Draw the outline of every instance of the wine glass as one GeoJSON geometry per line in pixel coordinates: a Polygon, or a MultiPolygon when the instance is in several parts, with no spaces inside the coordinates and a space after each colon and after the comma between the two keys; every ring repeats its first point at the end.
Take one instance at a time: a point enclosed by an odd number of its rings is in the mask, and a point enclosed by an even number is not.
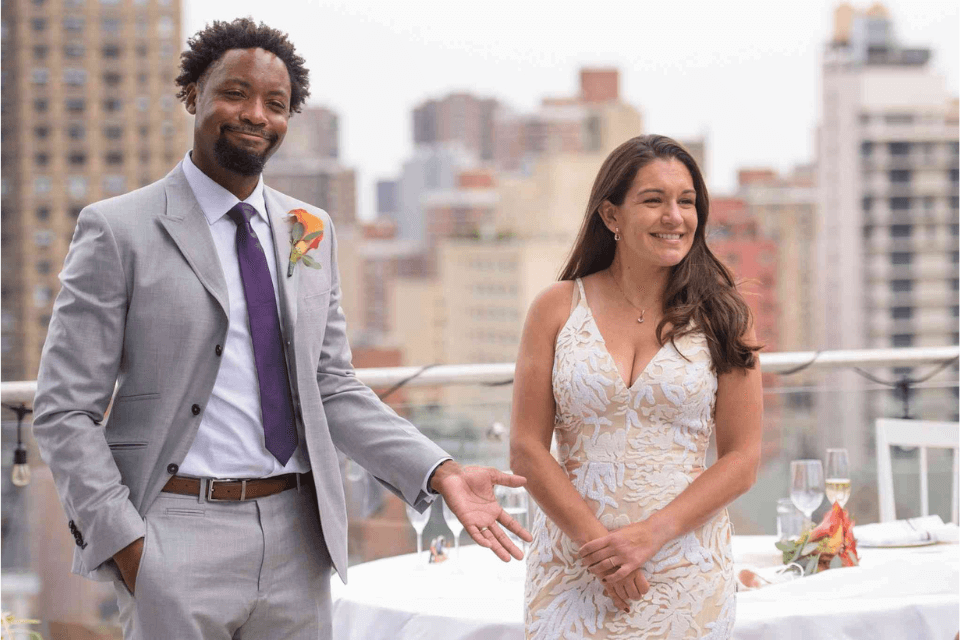
{"type": "Polygon", "coordinates": [[[450,509],[445,500],[443,500],[442,508],[443,518],[448,527],[452,532],[454,540],[455,554],[458,564],[460,560],[459,553],[459,535],[464,529],[463,525],[454,513],[450,509]]]}
{"type": "Polygon", "coordinates": [[[432,503],[421,513],[407,504],[406,507],[406,512],[408,519],[415,530],[417,535],[417,565],[420,566],[423,564],[419,561],[423,551],[422,533],[430,517],[432,508],[432,503]]]}
{"type": "Polygon", "coordinates": [[[825,490],[828,500],[832,503],[837,502],[843,509],[851,494],[851,483],[847,450],[843,448],[827,449],[825,490]]]}
{"type": "Polygon", "coordinates": [[[822,502],[824,495],[824,478],[821,460],[796,460],[791,462],[791,499],[796,507],[804,514],[808,525],[811,521],[812,515],[822,502]]]}
{"type": "MultiPolygon", "coordinates": [[[[515,519],[525,528],[527,528],[528,500],[528,493],[522,488],[514,488],[499,485],[495,487],[495,494],[504,511],[515,519]]],[[[519,547],[526,551],[526,543],[520,538],[504,527],[510,539],[519,547]]]]}

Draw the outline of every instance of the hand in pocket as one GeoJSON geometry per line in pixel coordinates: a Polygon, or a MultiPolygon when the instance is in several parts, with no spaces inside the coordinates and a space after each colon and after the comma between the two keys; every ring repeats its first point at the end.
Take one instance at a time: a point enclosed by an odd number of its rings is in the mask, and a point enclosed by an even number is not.
{"type": "Polygon", "coordinates": [[[135,595],[135,588],[144,546],[144,538],[141,537],[120,551],[116,553],[113,557],[120,571],[121,576],[131,595],[135,595]]]}

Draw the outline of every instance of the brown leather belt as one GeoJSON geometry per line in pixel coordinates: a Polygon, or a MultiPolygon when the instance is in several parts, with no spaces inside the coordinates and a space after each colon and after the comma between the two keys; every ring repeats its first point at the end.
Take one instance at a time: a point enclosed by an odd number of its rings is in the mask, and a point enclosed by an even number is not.
{"type": "MultiPolygon", "coordinates": [[[[301,486],[312,487],[312,471],[304,474],[293,473],[258,479],[207,479],[206,501],[240,501],[266,497],[301,486]]],[[[174,475],[164,486],[162,492],[200,497],[204,479],[174,475]]]]}

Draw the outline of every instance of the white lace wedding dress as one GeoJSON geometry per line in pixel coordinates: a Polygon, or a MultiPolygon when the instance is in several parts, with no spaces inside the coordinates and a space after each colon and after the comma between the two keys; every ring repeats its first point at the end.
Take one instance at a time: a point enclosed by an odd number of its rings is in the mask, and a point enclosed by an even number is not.
{"type": "MultiPolygon", "coordinates": [[[[673,500],[703,471],[714,420],[717,381],[704,335],[694,332],[662,347],[630,388],[626,386],[602,338],[585,297],[582,283],[578,278],[574,294],[574,309],[557,336],[552,382],[556,406],[556,432],[559,463],[564,467],[571,482],[608,530],[644,520],[673,500]]],[[[701,527],[666,544],[642,569],[652,588],[627,614],[617,610],[597,579],[577,559],[573,543],[538,509],[532,532],[534,539],[527,556],[525,637],[538,640],[730,638],[734,621],[735,595],[729,519],[724,509],[701,527]]]]}

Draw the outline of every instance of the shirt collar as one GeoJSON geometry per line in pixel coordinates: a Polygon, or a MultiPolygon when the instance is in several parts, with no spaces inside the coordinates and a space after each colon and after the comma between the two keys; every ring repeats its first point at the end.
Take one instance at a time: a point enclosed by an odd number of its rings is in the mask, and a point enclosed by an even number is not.
{"type": "MultiPolygon", "coordinates": [[[[221,218],[240,201],[237,197],[204,173],[192,162],[190,150],[185,155],[182,165],[185,176],[209,224],[213,224],[221,218]]],[[[267,216],[263,192],[263,179],[261,175],[253,192],[243,202],[252,205],[263,220],[269,224],[269,220],[267,216]]]]}

